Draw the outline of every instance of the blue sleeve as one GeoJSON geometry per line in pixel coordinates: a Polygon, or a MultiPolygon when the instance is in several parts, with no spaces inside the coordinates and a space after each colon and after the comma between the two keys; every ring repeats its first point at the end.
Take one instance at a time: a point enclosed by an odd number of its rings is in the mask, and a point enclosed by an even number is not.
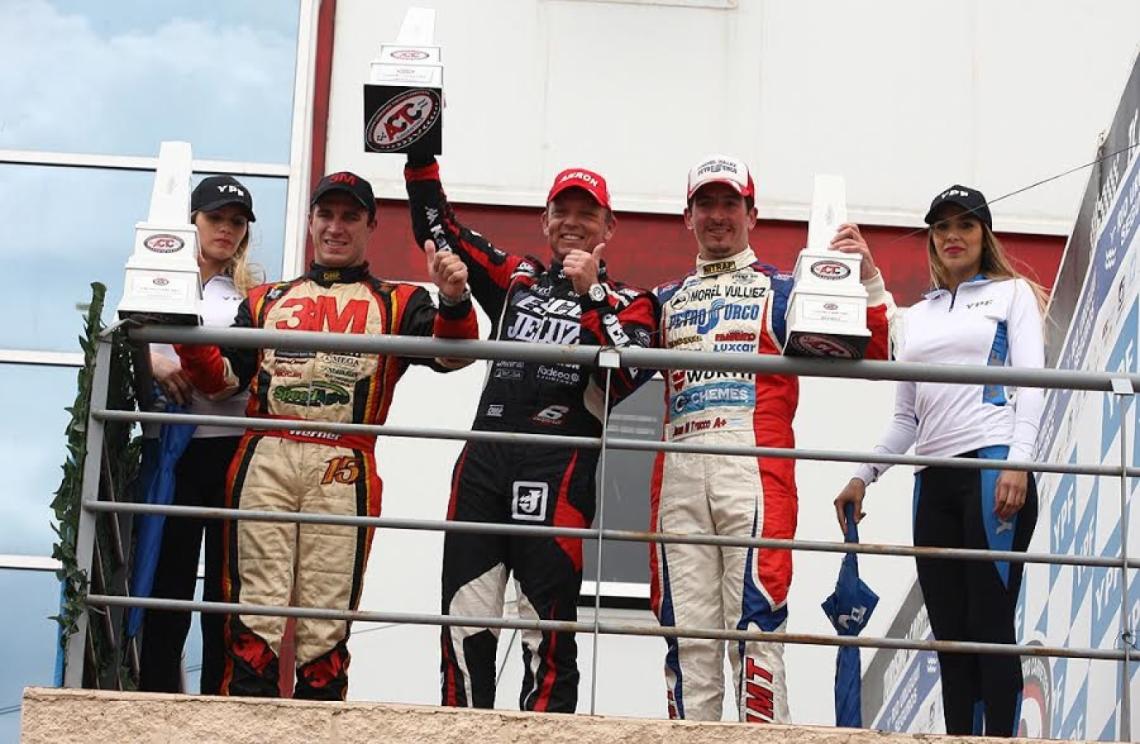
{"type": "Polygon", "coordinates": [[[781,348],[786,344],[786,316],[788,309],[789,298],[794,284],[791,275],[783,274],[773,274],[770,279],[774,294],[772,312],[772,329],[781,348]]]}

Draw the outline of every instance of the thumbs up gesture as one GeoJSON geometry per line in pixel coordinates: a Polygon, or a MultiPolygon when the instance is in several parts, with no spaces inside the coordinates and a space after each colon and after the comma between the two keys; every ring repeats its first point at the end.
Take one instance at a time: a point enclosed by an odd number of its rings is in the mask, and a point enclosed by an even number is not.
{"type": "Polygon", "coordinates": [[[563,267],[565,275],[570,279],[576,292],[580,294],[585,294],[591,285],[598,282],[598,274],[606,243],[600,243],[590,252],[579,249],[572,250],[563,260],[563,267]]]}
{"type": "Polygon", "coordinates": [[[433,241],[429,240],[424,243],[424,251],[429,275],[432,281],[439,289],[440,295],[454,303],[462,300],[466,288],[468,277],[468,272],[467,268],[458,255],[450,251],[438,251],[433,241]]]}

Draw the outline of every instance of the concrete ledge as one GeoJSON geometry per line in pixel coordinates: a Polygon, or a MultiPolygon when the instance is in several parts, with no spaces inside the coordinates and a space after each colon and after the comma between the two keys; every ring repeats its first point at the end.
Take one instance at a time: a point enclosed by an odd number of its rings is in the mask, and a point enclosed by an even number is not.
{"type": "Polygon", "coordinates": [[[685,722],[577,715],[485,711],[360,702],[341,703],[36,688],[26,688],[23,698],[21,742],[33,744],[136,742],[154,744],[165,742],[314,744],[318,742],[433,742],[463,744],[491,744],[537,740],[547,744],[641,744],[648,741],[677,744],[748,742],[814,744],[899,744],[935,740],[948,744],[968,739],[953,737],[913,736],[850,729],[685,722]]]}

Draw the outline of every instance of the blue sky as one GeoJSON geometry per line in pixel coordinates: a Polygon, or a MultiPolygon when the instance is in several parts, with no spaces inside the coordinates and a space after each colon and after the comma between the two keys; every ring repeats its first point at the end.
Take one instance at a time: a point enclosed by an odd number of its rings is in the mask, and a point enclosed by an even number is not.
{"type": "Polygon", "coordinates": [[[91,3],[74,0],[8,0],[0,5],[0,48],[8,63],[0,67],[0,100],[6,101],[0,117],[0,147],[152,156],[163,138],[191,140],[197,157],[285,163],[288,154],[297,25],[296,2],[175,2],[171,0],[91,3]]]}

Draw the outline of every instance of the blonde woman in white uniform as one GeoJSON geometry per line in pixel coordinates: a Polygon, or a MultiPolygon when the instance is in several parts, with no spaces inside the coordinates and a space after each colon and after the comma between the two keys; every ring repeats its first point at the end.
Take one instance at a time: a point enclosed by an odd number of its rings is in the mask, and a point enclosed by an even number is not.
{"type": "MultiPolygon", "coordinates": [[[[249,287],[260,282],[248,263],[251,224],[255,219],[251,194],[243,184],[228,175],[203,178],[191,196],[191,221],[199,228],[199,262],[203,291],[202,315],[205,327],[229,327],[249,287]]],[[[169,516],[164,522],[162,542],[150,596],[158,598],[193,600],[203,534],[205,530],[205,579],[203,597],[205,601],[220,601],[222,542],[220,521],[169,516]]],[[[200,425],[176,467],[174,505],[223,508],[226,474],[243,429],[200,425]]],[[[147,610],[143,633],[140,664],[140,690],[159,692],[183,692],[181,657],[191,621],[189,612],[147,610]]],[[[244,415],[247,394],[212,403],[192,388],[171,346],[152,346],[151,362],[155,381],[168,397],[191,413],[205,415],[244,415]]],[[[223,652],[223,615],[204,612],[201,617],[203,656],[200,691],[211,695],[219,690],[223,652]]]]}

